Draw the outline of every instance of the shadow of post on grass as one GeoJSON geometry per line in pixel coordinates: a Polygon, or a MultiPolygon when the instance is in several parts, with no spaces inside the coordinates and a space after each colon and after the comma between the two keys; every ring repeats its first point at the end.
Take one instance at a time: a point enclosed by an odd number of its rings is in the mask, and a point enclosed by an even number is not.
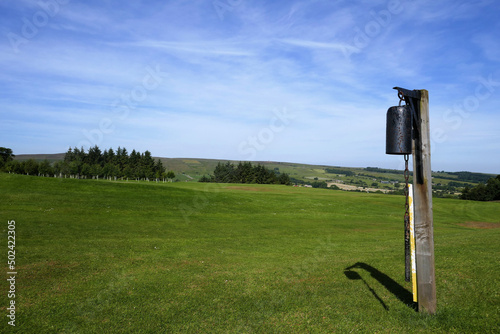
{"type": "Polygon", "coordinates": [[[388,309],[387,305],[383,301],[370,286],[361,276],[358,272],[357,272],[352,269],[361,269],[367,271],[375,279],[381,284],[391,293],[402,302],[409,307],[417,311],[417,303],[413,302],[413,298],[412,293],[388,276],[377,269],[365,263],[361,262],[354,263],[355,264],[344,269],[344,274],[348,279],[353,280],[359,280],[363,281],[370,291],[374,296],[382,305],[387,311],[388,309]]]}

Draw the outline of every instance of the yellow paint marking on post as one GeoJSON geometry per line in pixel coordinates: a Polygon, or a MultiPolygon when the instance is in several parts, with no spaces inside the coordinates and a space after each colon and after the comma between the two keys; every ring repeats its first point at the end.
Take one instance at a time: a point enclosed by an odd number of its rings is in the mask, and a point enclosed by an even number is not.
{"type": "Polygon", "coordinates": [[[413,193],[413,188],[412,184],[409,184],[408,195],[409,193],[409,204],[410,226],[410,238],[411,260],[411,265],[412,283],[413,301],[417,303],[417,286],[416,263],[416,259],[415,236],[414,212],[413,193]]]}

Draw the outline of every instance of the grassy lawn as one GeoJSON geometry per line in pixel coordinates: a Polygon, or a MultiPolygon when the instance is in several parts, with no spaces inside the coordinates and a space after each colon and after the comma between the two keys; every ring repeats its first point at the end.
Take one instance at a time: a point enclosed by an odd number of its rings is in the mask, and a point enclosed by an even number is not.
{"type": "Polygon", "coordinates": [[[16,220],[16,327],[7,325],[8,285],[5,279],[1,286],[0,307],[2,311],[0,332],[39,333],[308,333],[355,332],[496,333],[500,325],[500,228],[500,219],[500,203],[473,202],[448,199],[434,199],[435,240],[438,313],[432,316],[416,313],[410,301],[411,284],[404,281],[403,197],[294,187],[261,185],[223,185],[192,183],[115,182],[88,180],[59,179],[0,174],[0,206],[4,277],[7,276],[7,221],[16,220]]]}

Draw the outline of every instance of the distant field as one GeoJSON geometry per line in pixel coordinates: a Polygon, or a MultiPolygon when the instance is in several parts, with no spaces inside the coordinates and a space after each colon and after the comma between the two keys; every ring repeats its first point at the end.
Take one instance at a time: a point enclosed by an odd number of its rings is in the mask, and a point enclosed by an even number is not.
{"type": "Polygon", "coordinates": [[[497,333],[500,323],[500,279],[498,273],[500,254],[500,203],[475,202],[447,199],[434,199],[436,269],[438,312],[434,317],[416,313],[411,302],[411,284],[404,281],[403,228],[403,197],[283,186],[187,183],[122,182],[45,178],[0,173],[3,269],[6,276],[8,219],[16,221],[16,328],[7,325],[8,282],[1,283],[0,302],[2,332],[37,333],[328,333],[336,332],[445,333],[497,333]]]}
{"type": "MultiPolygon", "coordinates": [[[[402,189],[401,185],[404,181],[402,171],[367,168],[339,167],[335,167],[323,165],[313,165],[285,162],[259,161],[252,164],[261,164],[271,169],[288,174],[297,181],[309,184],[315,181],[324,181],[329,184],[334,183],[343,183],[355,188],[359,191],[375,190],[390,191],[402,189]],[[329,168],[351,171],[354,175],[350,176],[326,172],[329,168]]],[[[230,162],[236,165],[239,161],[208,159],[184,158],[156,158],[154,159],[160,159],[168,171],[174,171],[176,175],[176,180],[179,181],[197,182],[202,176],[212,174],[216,166],[220,162],[230,162]]],[[[477,185],[478,181],[460,181],[456,175],[449,172],[433,172],[434,194],[442,197],[446,196],[457,197],[465,184],[472,186],[477,185]],[[460,186],[448,187],[451,182],[459,182],[460,186]]],[[[33,159],[39,161],[46,159],[51,162],[64,159],[64,154],[36,154],[34,155],[20,155],[16,156],[16,160],[24,160],[33,159]]],[[[482,174],[486,179],[497,175],[490,175],[482,174]]],[[[410,183],[412,179],[410,176],[410,183]]]]}

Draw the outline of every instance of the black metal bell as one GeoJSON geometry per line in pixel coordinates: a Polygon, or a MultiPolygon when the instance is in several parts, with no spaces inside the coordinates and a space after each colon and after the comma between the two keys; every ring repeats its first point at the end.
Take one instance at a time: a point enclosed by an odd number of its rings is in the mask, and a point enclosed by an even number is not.
{"type": "Polygon", "coordinates": [[[389,108],[387,112],[386,135],[386,154],[399,155],[412,154],[412,133],[411,110],[406,106],[394,106],[389,108]]]}

